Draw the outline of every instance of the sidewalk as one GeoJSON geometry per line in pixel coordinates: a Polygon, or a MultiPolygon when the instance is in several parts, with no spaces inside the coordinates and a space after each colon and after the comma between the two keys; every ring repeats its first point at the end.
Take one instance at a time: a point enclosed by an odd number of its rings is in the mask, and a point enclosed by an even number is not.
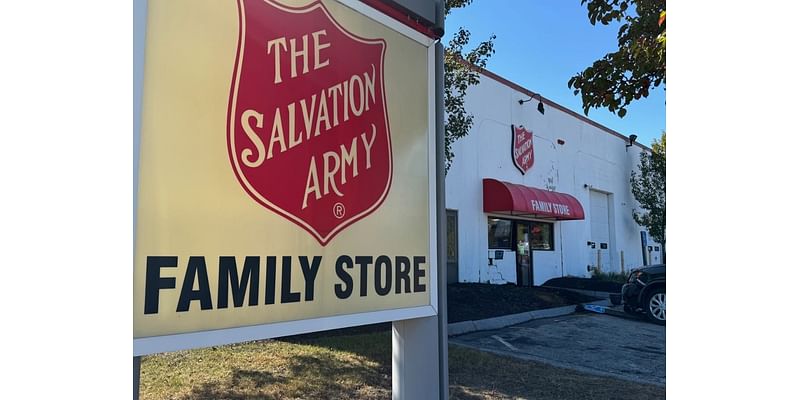
{"type": "MultiPolygon", "coordinates": [[[[583,309],[583,304],[572,305],[531,311],[478,320],[474,320],[458,322],[448,324],[448,336],[455,336],[477,331],[490,330],[497,329],[526,322],[537,319],[557,317],[572,314],[583,309]]],[[[611,306],[610,300],[608,300],[609,293],[603,292],[592,292],[598,294],[598,296],[605,299],[584,304],[603,306],[611,306]]]]}

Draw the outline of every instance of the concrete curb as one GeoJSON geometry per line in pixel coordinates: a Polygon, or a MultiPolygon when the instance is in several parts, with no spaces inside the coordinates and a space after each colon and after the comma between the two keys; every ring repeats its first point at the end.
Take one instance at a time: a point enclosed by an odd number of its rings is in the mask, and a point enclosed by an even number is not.
{"type": "Polygon", "coordinates": [[[555,289],[565,290],[585,295],[599,298],[604,299],[609,299],[609,297],[612,292],[598,291],[579,289],[568,288],[553,286],[541,286],[543,287],[555,289]]]}
{"type": "MultiPolygon", "coordinates": [[[[455,336],[478,331],[498,329],[505,327],[522,323],[537,319],[558,317],[575,313],[580,308],[580,304],[560,307],[530,311],[526,312],[472,321],[465,321],[448,324],[448,336],[455,336]]],[[[588,304],[610,306],[610,300],[599,300],[588,304]]]]}

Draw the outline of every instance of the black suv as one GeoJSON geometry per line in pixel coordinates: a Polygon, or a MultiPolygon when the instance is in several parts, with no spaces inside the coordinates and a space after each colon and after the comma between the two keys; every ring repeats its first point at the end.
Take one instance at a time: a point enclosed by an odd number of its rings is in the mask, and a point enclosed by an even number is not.
{"type": "Polygon", "coordinates": [[[644,312],[650,321],[664,325],[666,321],[666,315],[665,311],[666,301],[666,267],[664,263],[659,265],[653,265],[635,269],[631,272],[628,278],[627,283],[622,286],[621,293],[621,298],[625,311],[631,313],[635,313],[644,312]]]}

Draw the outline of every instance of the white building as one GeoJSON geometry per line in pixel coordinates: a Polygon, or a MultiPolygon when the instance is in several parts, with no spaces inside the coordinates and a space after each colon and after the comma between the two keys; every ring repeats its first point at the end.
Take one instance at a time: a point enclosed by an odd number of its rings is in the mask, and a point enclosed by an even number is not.
{"type": "Polygon", "coordinates": [[[633,220],[632,212],[638,205],[632,195],[630,181],[631,171],[639,166],[639,153],[650,149],[623,135],[543,98],[544,114],[536,110],[541,97],[488,71],[482,74],[480,84],[469,89],[466,100],[466,110],[474,116],[474,123],[469,135],[455,142],[452,148],[455,158],[446,178],[448,282],[478,282],[530,284],[540,285],[552,278],[564,276],[590,276],[593,267],[605,272],[618,272],[642,265],[660,263],[661,247],[633,220]],[[530,143],[522,129],[532,132],[532,166],[523,174],[525,167],[530,165],[530,143]],[[518,140],[517,153],[519,160],[515,165],[513,151],[515,136],[518,140]],[[515,127],[520,136],[511,135],[515,127]]]}

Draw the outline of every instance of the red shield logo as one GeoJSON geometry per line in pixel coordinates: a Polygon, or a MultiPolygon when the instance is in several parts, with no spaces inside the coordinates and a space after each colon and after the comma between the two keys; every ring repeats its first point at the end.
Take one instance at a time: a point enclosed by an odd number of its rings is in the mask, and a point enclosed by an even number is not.
{"type": "Polygon", "coordinates": [[[239,0],[240,32],[229,102],[228,143],[231,164],[242,187],[256,202],[292,221],[310,233],[323,245],[349,225],[365,217],[377,209],[387,196],[392,181],[392,160],[391,141],[385,100],[383,67],[386,44],[384,40],[358,37],[339,25],[322,3],[318,1],[302,8],[287,7],[273,0],[239,0]]]}
{"type": "Polygon", "coordinates": [[[516,127],[512,124],[512,157],[514,164],[520,171],[523,175],[532,167],[534,163],[533,140],[533,136],[532,132],[527,130],[523,127],[516,127]]]}

